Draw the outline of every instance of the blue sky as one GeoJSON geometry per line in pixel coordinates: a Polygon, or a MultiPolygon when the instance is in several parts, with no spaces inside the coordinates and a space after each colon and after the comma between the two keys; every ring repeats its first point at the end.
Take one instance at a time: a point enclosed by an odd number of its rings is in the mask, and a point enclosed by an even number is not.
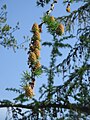
{"type": "MultiPolygon", "coordinates": [[[[25,34],[25,36],[29,35],[31,38],[32,34],[33,33],[30,33],[31,28],[34,22],[37,22],[39,25],[41,21],[40,17],[42,17],[44,12],[46,11],[50,8],[50,4],[46,6],[43,8],[37,7],[35,1],[33,0],[17,0],[19,1],[13,0],[0,0],[0,7],[4,4],[8,5],[7,6],[7,13],[8,11],[7,18],[7,22],[10,26],[14,27],[19,20],[20,26],[20,30],[16,31],[14,34],[18,42],[18,43],[22,43],[24,41],[23,37],[25,34]]],[[[7,99],[13,100],[12,99],[17,95],[12,92],[5,91],[5,88],[9,88],[14,87],[18,88],[20,84],[21,77],[22,77],[21,75],[23,71],[28,70],[27,59],[28,59],[27,52],[21,49],[16,51],[16,53],[14,53],[12,49],[10,49],[8,50],[0,46],[0,100],[7,99]]],[[[60,1],[57,2],[59,3],[55,5],[55,10],[50,14],[56,16],[54,17],[66,15],[70,14],[66,12],[66,6],[67,5],[63,6],[60,1]]],[[[47,48],[43,48],[42,46],[41,55],[41,63],[46,65],[47,63],[48,65],[49,57],[49,53],[47,52],[47,48]]],[[[38,97],[38,91],[39,85],[40,87],[42,83],[46,83],[46,80],[45,75],[43,75],[36,81],[35,90],[36,97],[38,97]]],[[[43,41],[47,40],[48,41],[52,39],[52,36],[49,35],[46,30],[45,26],[43,26],[43,32],[41,36],[43,41]]],[[[0,120],[4,120],[5,115],[1,111],[5,111],[4,110],[0,110],[0,116],[0,120]]],[[[75,4],[71,6],[71,10],[75,10],[78,7],[77,4],[75,4]]],[[[57,82],[58,84],[58,81],[57,82]]]]}

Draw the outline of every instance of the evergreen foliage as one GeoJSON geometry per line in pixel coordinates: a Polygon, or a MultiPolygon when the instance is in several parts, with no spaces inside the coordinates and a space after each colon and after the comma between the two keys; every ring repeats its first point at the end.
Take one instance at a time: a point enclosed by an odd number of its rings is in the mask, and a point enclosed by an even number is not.
{"type": "Polygon", "coordinates": [[[7,48],[13,48],[14,52],[17,47],[18,49],[17,42],[17,41],[13,34],[15,31],[19,29],[19,21],[17,24],[15,27],[16,28],[13,28],[9,25],[7,23],[7,11],[6,13],[7,6],[5,5],[3,5],[1,9],[0,18],[0,45],[7,48]]]}
{"type": "MultiPolygon", "coordinates": [[[[32,70],[29,74],[29,71],[23,72],[23,77],[21,81],[21,86],[20,90],[13,88],[7,88],[7,90],[13,91],[19,94],[20,95],[13,99],[16,102],[12,102],[7,100],[0,101],[0,107],[6,107],[11,109],[12,114],[12,118],[15,120],[81,120],[89,120],[90,118],[90,1],[88,0],[82,0],[83,6],[79,7],[77,10],[70,12],[68,16],[63,16],[56,18],[53,20],[49,19],[52,17],[50,15],[46,13],[42,18],[42,22],[40,26],[45,25],[48,32],[49,33],[53,36],[53,40],[48,42],[46,41],[42,43],[42,47],[47,47],[45,46],[51,47],[50,56],[50,63],[49,67],[42,65],[42,66],[32,77],[32,70]],[[43,84],[40,88],[39,90],[40,94],[39,100],[35,99],[34,98],[34,97],[31,98],[32,102],[27,104],[24,102],[28,101],[28,103],[30,98],[29,98],[25,95],[25,91],[22,89],[24,85],[31,84],[33,78],[35,79],[41,75],[43,74],[41,73],[45,73],[47,77],[48,84],[47,85],[43,84]],[[58,35],[56,31],[57,28],[60,23],[64,26],[64,34],[62,34],[58,35]],[[63,57],[63,50],[64,50],[68,51],[67,55],[64,59],[63,57]],[[54,83],[56,79],[59,79],[60,83],[57,87],[54,83]],[[71,44],[73,40],[76,40],[75,44],[71,44]],[[75,27],[75,23],[77,22],[78,24],[76,29],[75,27]],[[27,109],[24,112],[23,109],[27,109]],[[60,59],[63,58],[62,62],[60,59]],[[76,32],[71,32],[74,31],[76,32]]],[[[12,46],[16,46],[15,39],[13,41],[6,37],[11,28],[9,25],[5,24],[0,26],[0,39],[3,41],[0,41],[0,45],[6,46],[11,47],[12,46]],[[9,42],[9,46],[8,46],[8,42],[9,42]]],[[[37,0],[37,5],[39,5],[43,7],[47,4],[49,4],[50,0],[37,0]]],[[[80,2],[81,0],[63,0],[64,5],[65,4],[70,3],[70,4],[74,4],[74,2],[80,2]]],[[[0,24],[2,24],[6,22],[6,16],[2,16],[4,17],[0,17],[0,24]]],[[[15,38],[9,32],[10,37],[11,38],[15,38]]],[[[6,6],[3,6],[3,9],[6,9],[6,6]]],[[[6,13],[3,14],[6,15],[6,13]]],[[[58,5],[58,0],[57,3],[58,5]]]]}

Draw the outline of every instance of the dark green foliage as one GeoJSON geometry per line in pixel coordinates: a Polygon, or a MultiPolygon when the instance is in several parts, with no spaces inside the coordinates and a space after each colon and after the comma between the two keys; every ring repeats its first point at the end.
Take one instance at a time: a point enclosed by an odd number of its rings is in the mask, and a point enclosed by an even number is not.
{"type": "MultiPolygon", "coordinates": [[[[90,87],[89,83],[90,81],[90,63],[89,65],[90,59],[90,26],[88,18],[89,18],[90,11],[88,11],[89,9],[89,5],[90,3],[86,3],[85,5],[80,7],[79,9],[72,12],[69,16],[59,17],[56,19],[57,23],[64,23],[66,34],[67,32],[72,33],[72,30],[74,30],[74,23],[78,16],[78,21],[79,25],[77,29],[77,35],[72,35],[64,37],[61,37],[59,41],[55,34],[54,30],[55,32],[54,22],[50,22],[49,17],[50,16],[44,16],[43,20],[47,26],[49,32],[54,36],[52,42],[44,42],[43,45],[46,46],[46,45],[52,47],[51,55],[50,68],[49,66],[50,70],[49,71],[45,69],[47,71],[48,79],[48,85],[46,90],[46,86],[42,86],[42,88],[40,88],[42,94],[40,98],[40,99],[45,97],[45,99],[49,104],[52,103],[58,103],[63,105],[62,110],[62,112],[60,112],[61,109],[58,110],[61,115],[60,120],[62,119],[64,120],[77,119],[81,118],[83,119],[87,118],[89,112],[88,110],[90,103],[89,105],[90,95],[90,91],[89,93],[90,87]],[[58,50],[59,52],[59,48],[65,48],[69,47],[70,51],[69,51],[67,56],[62,62],[57,65],[56,66],[57,59],[57,55],[59,58],[58,50]],[[54,87],[54,78],[56,74],[59,74],[63,73],[63,81],[64,79],[63,85],[57,86],[54,87]],[[75,37],[77,40],[74,45],[75,46],[71,46],[71,44],[65,42],[67,39],[67,42],[69,38],[72,38],[72,42],[75,37]],[[64,108],[66,104],[67,108],[70,107],[70,110],[64,108]],[[73,103],[74,101],[74,105],[72,105],[70,100],[71,98],[73,103]],[[75,36],[79,35],[78,40],[75,36]],[[78,61],[81,64],[77,64],[78,61]],[[86,113],[84,112],[87,111],[86,113]],[[85,16],[86,14],[86,18],[85,16]],[[81,109],[80,107],[81,105],[81,109]],[[87,109],[86,107],[87,105],[87,109]]],[[[56,108],[52,106],[53,107],[49,107],[49,109],[46,109],[49,115],[48,115],[50,118],[57,119],[57,111],[58,107],[56,107],[56,108]],[[54,112],[51,110],[54,109],[54,112]]],[[[74,0],[69,2],[75,2],[79,2],[74,0]]],[[[62,55],[63,54],[60,54],[60,58],[62,55]]],[[[68,1],[63,1],[66,2],[68,1]]]]}
{"type": "Polygon", "coordinates": [[[19,96],[13,99],[14,101],[15,99],[16,104],[18,102],[23,103],[29,100],[27,99],[29,98],[25,97],[25,94],[20,94],[19,96]]]}
{"type": "MultiPolygon", "coordinates": [[[[39,6],[43,7],[50,2],[52,1],[50,0],[37,0],[36,4],[37,2],[37,6],[39,6]]],[[[64,0],[61,2],[65,4],[68,3],[72,3],[77,2],[75,3],[82,2],[89,2],[89,0],[64,0]]],[[[57,0],[57,1],[58,1],[59,0],[57,0]]]]}
{"type": "Polygon", "coordinates": [[[35,70],[34,75],[36,76],[40,76],[43,72],[42,68],[37,68],[39,69],[35,70]]]}
{"type": "Polygon", "coordinates": [[[42,45],[46,46],[50,46],[48,47],[52,46],[52,43],[50,42],[43,42],[42,45]]]}
{"type": "Polygon", "coordinates": [[[12,91],[17,93],[21,93],[20,89],[12,88],[6,88],[7,91],[12,91]]]}
{"type": "Polygon", "coordinates": [[[22,77],[22,82],[24,81],[28,81],[27,82],[31,79],[31,75],[30,74],[27,70],[23,72],[22,77]]]}
{"type": "Polygon", "coordinates": [[[51,1],[49,0],[37,0],[37,5],[42,7],[46,6],[44,5],[47,4],[51,1]]]}

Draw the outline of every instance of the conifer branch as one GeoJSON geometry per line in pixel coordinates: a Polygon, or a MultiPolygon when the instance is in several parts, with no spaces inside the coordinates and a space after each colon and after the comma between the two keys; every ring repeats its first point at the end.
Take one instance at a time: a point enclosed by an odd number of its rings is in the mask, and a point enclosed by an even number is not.
{"type": "Polygon", "coordinates": [[[87,114],[90,114],[90,106],[89,105],[87,106],[82,106],[81,104],[67,103],[69,104],[55,103],[48,103],[47,101],[47,103],[43,101],[42,102],[38,102],[38,104],[33,103],[25,105],[21,104],[7,103],[9,104],[5,103],[0,103],[0,108],[10,108],[8,107],[22,108],[32,110],[34,110],[36,106],[38,109],[47,108],[49,107],[50,108],[54,107],[52,108],[63,108],[71,110],[76,111],[87,114]]]}

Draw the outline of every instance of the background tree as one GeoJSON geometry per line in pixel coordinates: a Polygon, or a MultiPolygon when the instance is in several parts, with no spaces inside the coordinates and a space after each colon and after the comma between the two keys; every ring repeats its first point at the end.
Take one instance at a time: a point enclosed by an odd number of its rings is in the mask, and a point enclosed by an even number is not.
{"type": "MultiPolygon", "coordinates": [[[[48,120],[46,119],[57,120],[67,120],[90,119],[90,102],[89,104],[90,98],[90,62],[90,16],[89,18],[90,12],[90,4],[89,0],[83,0],[83,6],[80,6],[77,10],[73,11],[70,11],[70,6],[75,2],[79,2],[81,1],[73,0],[68,1],[64,0],[63,4],[67,4],[66,10],[70,13],[69,14],[68,16],[61,16],[57,18],[53,16],[51,16],[51,12],[54,10],[55,4],[58,4],[58,1],[54,0],[49,10],[47,11],[46,12],[42,18],[41,24],[37,24],[33,26],[31,31],[33,35],[31,38],[30,44],[30,48],[28,52],[28,55],[30,59],[28,60],[30,69],[30,73],[27,71],[23,73],[23,76],[21,84],[21,88],[24,88],[19,90],[14,88],[9,88],[6,90],[10,90],[15,91],[19,93],[18,97],[14,99],[16,103],[12,103],[10,100],[1,101],[0,107],[5,107],[9,108],[10,106],[12,113],[12,118],[16,119],[20,119],[29,120],[27,119],[36,120],[41,119],[48,120]],[[49,67],[43,65],[39,67],[40,68],[35,67],[35,61],[36,61],[35,57],[32,57],[31,52],[35,52],[35,48],[31,48],[31,47],[35,47],[36,40],[38,40],[40,45],[40,35],[39,33],[43,30],[42,26],[45,25],[48,32],[52,35],[53,39],[42,43],[42,46],[46,46],[50,47],[50,63],[49,67]],[[34,89],[34,83],[38,76],[45,74],[47,78],[47,85],[43,84],[40,88],[40,95],[39,100],[33,98],[31,93],[33,89],[32,88],[32,84],[34,89]],[[28,104],[24,104],[24,102],[29,101],[30,97],[32,97],[32,102],[28,104]],[[59,79],[60,83],[59,85],[55,85],[55,79],[59,79]],[[66,49],[67,53],[66,57],[63,56],[63,51],[66,49]],[[31,87],[27,92],[27,89],[26,89],[28,85],[31,87]],[[22,109],[29,109],[24,111],[22,109]],[[78,23],[77,27],[76,23],[78,23]],[[74,41],[73,43],[71,42],[74,41]]],[[[46,3],[49,4],[50,0],[38,0],[36,5],[40,5],[43,7],[46,3]]],[[[3,28],[1,28],[2,32],[3,28]]],[[[3,36],[1,33],[1,37],[3,36]]]]}
{"type": "Polygon", "coordinates": [[[1,9],[0,18],[0,45],[4,47],[10,48],[11,47],[15,50],[16,47],[17,49],[17,42],[15,38],[14,37],[13,33],[20,28],[18,26],[19,24],[18,22],[16,26],[14,27],[16,28],[13,28],[9,25],[7,23],[7,14],[6,10],[7,6],[5,5],[3,5],[1,9]]]}

